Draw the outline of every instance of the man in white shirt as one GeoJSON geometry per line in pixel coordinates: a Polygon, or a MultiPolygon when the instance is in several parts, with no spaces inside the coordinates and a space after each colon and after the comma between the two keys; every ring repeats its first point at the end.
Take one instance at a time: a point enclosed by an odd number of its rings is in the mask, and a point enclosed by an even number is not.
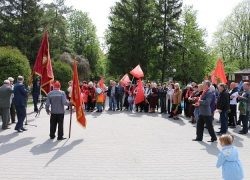
{"type": "MultiPolygon", "coordinates": [[[[13,100],[14,96],[14,92],[11,96],[10,100],[11,108],[10,106],[10,111],[11,123],[16,123],[15,120],[15,115],[16,111],[15,113],[15,108],[13,100]]],[[[10,82],[10,87],[13,91],[14,90],[14,86],[13,82],[14,84],[14,79],[11,77],[8,78],[8,79],[10,82]]]]}
{"type": "Polygon", "coordinates": [[[235,128],[236,127],[237,117],[237,112],[236,114],[237,107],[237,103],[238,91],[238,87],[236,87],[236,83],[234,82],[233,81],[230,85],[230,89],[229,93],[230,99],[230,108],[231,112],[228,114],[229,118],[229,125],[231,128],[235,128]]]}

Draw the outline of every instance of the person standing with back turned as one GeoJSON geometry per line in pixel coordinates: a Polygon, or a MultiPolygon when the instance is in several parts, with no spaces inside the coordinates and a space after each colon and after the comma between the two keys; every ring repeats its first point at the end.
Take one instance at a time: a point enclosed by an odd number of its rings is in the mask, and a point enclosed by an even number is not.
{"type": "Polygon", "coordinates": [[[26,131],[28,130],[23,127],[23,122],[26,116],[27,98],[27,96],[30,91],[30,87],[28,85],[28,87],[26,90],[24,83],[23,85],[24,80],[23,76],[18,76],[17,81],[17,82],[14,87],[14,104],[16,108],[17,116],[18,121],[15,127],[15,131],[16,130],[19,132],[26,131]]]}

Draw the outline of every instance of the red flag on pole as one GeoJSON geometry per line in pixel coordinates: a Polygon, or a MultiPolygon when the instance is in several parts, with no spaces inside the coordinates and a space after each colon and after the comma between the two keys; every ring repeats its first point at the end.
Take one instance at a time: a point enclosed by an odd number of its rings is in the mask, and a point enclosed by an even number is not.
{"type": "Polygon", "coordinates": [[[46,31],[43,38],[42,43],[39,50],[36,60],[33,70],[29,85],[31,84],[31,80],[33,79],[33,75],[34,73],[40,76],[41,78],[41,90],[47,95],[51,90],[51,82],[55,81],[54,80],[54,77],[52,68],[49,50],[48,34],[47,31],[46,31]]]}
{"type": "Polygon", "coordinates": [[[135,104],[137,104],[144,101],[145,100],[144,91],[142,84],[141,78],[140,77],[138,84],[137,91],[135,99],[135,104]]]}
{"type": "Polygon", "coordinates": [[[137,65],[131,72],[130,70],[130,74],[131,74],[135,77],[139,79],[140,78],[144,77],[144,74],[140,66],[141,65],[137,65]]]}
{"type": "Polygon", "coordinates": [[[216,84],[217,86],[217,81],[216,77],[214,73],[214,71],[212,71],[211,74],[211,79],[212,83],[216,84]]]}
{"type": "Polygon", "coordinates": [[[72,92],[71,101],[74,106],[75,106],[76,110],[76,114],[77,122],[82,126],[85,128],[86,128],[86,120],[82,105],[81,96],[81,92],[79,84],[77,68],[76,62],[76,58],[74,61],[73,73],[73,77],[72,92]]]}
{"type": "Polygon", "coordinates": [[[121,80],[122,86],[126,86],[126,83],[130,81],[129,76],[128,78],[128,74],[125,74],[121,80]]]}
{"type": "Polygon", "coordinates": [[[227,83],[227,81],[223,66],[221,59],[219,59],[217,65],[216,69],[215,70],[214,75],[218,77],[218,79],[219,77],[222,83],[227,83]]]}

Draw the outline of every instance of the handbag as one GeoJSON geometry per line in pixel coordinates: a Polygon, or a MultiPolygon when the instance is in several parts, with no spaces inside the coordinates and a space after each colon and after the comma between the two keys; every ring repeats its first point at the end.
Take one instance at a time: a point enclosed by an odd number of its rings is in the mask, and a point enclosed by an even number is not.
{"type": "Polygon", "coordinates": [[[246,115],[247,111],[247,103],[244,101],[240,101],[239,107],[240,113],[240,115],[246,115]]]}

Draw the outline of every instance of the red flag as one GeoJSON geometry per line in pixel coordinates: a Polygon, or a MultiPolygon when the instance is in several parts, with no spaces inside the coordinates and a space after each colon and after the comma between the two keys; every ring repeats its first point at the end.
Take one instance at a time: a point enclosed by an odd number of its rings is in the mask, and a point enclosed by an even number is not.
{"type": "Polygon", "coordinates": [[[135,77],[139,79],[140,78],[144,77],[144,74],[140,66],[141,65],[137,65],[131,72],[130,70],[130,74],[131,74],[135,77]]]}
{"type": "Polygon", "coordinates": [[[76,114],[77,122],[85,128],[86,128],[86,120],[82,105],[81,96],[81,92],[79,84],[77,68],[76,62],[76,58],[74,61],[73,74],[73,79],[72,90],[71,101],[74,105],[76,109],[76,114]]]}
{"type": "MultiPolygon", "coordinates": [[[[47,95],[51,90],[51,82],[54,81],[54,77],[52,68],[49,50],[48,34],[47,31],[46,31],[43,38],[42,43],[39,50],[36,60],[33,70],[33,73],[31,77],[32,80],[33,76],[34,73],[40,76],[41,78],[41,90],[47,95]]],[[[31,83],[31,79],[29,84],[30,85],[31,83]]]]}
{"type": "Polygon", "coordinates": [[[217,86],[217,81],[216,77],[214,73],[214,71],[212,71],[211,74],[211,79],[212,83],[216,84],[217,86]]]}
{"type": "Polygon", "coordinates": [[[137,104],[144,101],[145,100],[144,91],[142,84],[141,78],[140,77],[138,84],[137,91],[135,99],[135,104],[137,104]]]}
{"type": "Polygon", "coordinates": [[[130,81],[129,76],[128,78],[128,74],[125,74],[121,80],[122,86],[126,86],[126,83],[130,81]]]}
{"type": "Polygon", "coordinates": [[[221,59],[219,59],[217,65],[216,69],[215,70],[214,75],[218,77],[219,79],[220,77],[221,82],[225,84],[226,82],[227,84],[227,81],[223,66],[221,59]]]}

